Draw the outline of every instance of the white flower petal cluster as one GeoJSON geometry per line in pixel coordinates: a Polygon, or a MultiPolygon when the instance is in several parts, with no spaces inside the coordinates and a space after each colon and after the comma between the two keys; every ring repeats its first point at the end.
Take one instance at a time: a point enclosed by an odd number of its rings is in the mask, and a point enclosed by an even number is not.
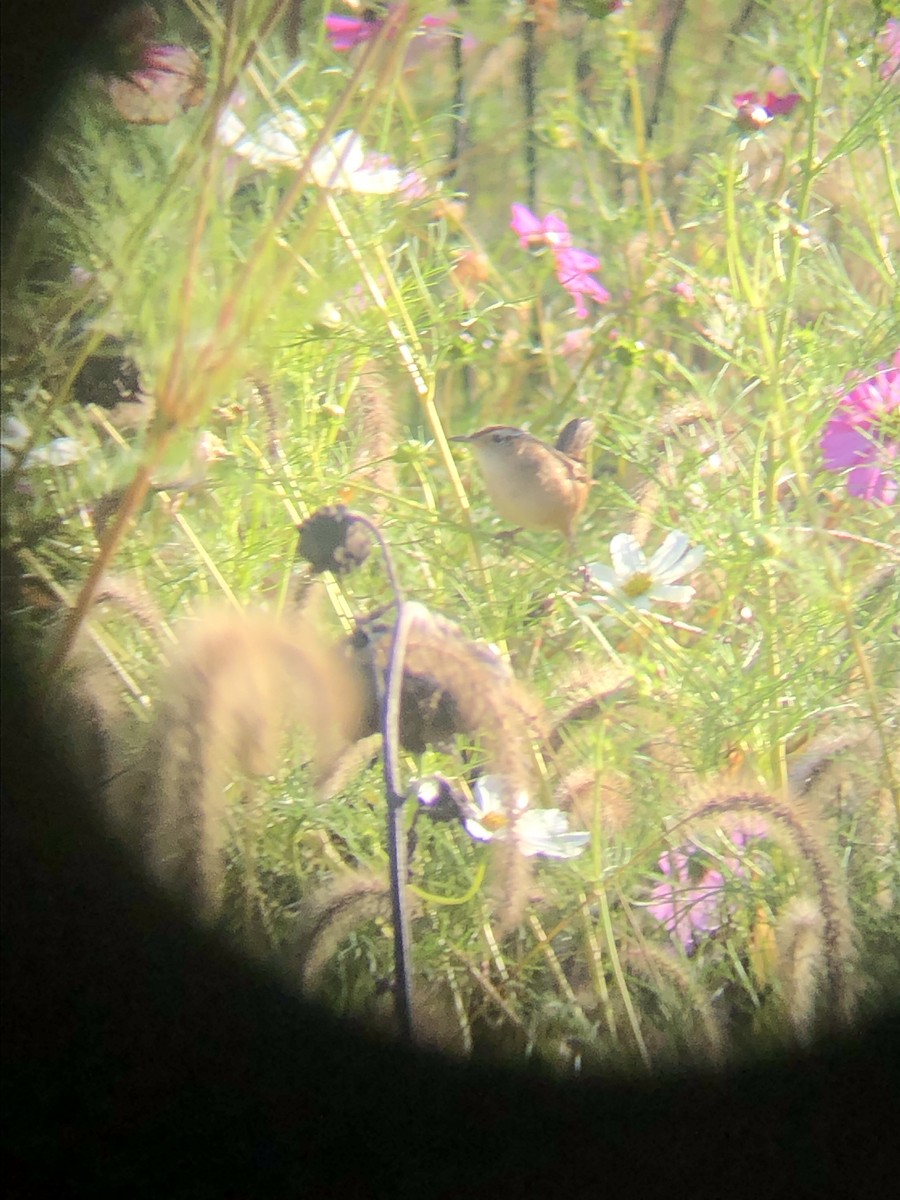
{"type": "MultiPolygon", "coordinates": [[[[293,108],[281,108],[261,122],[254,133],[250,133],[231,107],[222,110],[217,126],[217,136],[222,145],[257,169],[268,170],[282,168],[298,170],[304,162],[309,131],[304,120],[293,108]]],[[[370,194],[395,194],[411,183],[385,156],[369,156],[359,135],[352,130],[346,130],[331,139],[313,157],[310,170],[312,180],[318,187],[370,194]]]]}
{"type": "Polygon", "coordinates": [[[592,581],[614,602],[647,611],[655,601],[684,605],[693,597],[695,589],[689,585],[679,585],[675,582],[696,569],[703,561],[706,552],[703,547],[690,547],[688,538],[678,530],[667,535],[662,545],[649,560],[637,540],[631,534],[619,534],[613,538],[610,545],[612,567],[599,563],[588,564],[587,570],[592,581]]]}
{"type": "Polygon", "coordinates": [[[511,828],[522,854],[526,856],[540,855],[557,858],[572,858],[581,854],[590,838],[589,833],[569,831],[567,814],[558,809],[530,809],[526,792],[520,790],[514,802],[515,815],[511,823],[502,798],[503,780],[497,776],[487,775],[479,778],[474,786],[476,812],[464,820],[466,830],[475,840],[487,841],[508,838],[511,828]]]}
{"type": "MultiPolygon", "coordinates": [[[[42,446],[33,448],[26,456],[22,465],[24,469],[41,466],[63,467],[82,460],[88,455],[88,448],[80,441],[71,437],[59,437],[42,446]]],[[[24,422],[13,416],[5,416],[3,420],[0,436],[0,474],[10,470],[14,461],[14,452],[24,449],[31,436],[31,431],[24,422]]]]}

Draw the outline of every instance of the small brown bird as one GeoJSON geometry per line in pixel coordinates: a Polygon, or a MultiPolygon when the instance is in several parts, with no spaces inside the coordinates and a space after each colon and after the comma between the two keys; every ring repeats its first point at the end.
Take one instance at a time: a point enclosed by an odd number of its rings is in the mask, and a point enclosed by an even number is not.
{"type": "Polygon", "coordinates": [[[574,418],[565,425],[552,447],[526,431],[512,426],[489,426],[468,435],[459,435],[449,440],[469,444],[475,455],[490,499],[501,516],[518,526],[532,530],[554,530],[564,534],[571,544],[575,528],[585,506],[591,481],[583,465],[585,452],[594,434],[594,423],[586,418],[574,418]]]}

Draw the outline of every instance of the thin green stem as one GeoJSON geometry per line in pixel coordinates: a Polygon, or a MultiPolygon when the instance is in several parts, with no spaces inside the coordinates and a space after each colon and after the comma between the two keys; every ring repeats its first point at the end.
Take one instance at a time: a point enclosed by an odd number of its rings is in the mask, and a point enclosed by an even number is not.
{"type": "Polygon", "coordinates": [[[616,980],[641,1059],[646,1069],[651,1069],[651,1059],[643,1037],[639,1022],[624,975],[617,950],[605,886],[602,880],[595,890],[595,895],[599,901],[602,924],[607,947],[616,980]]]}
{"type": "Polygon", "coordinates": [[[635,150],[635,163],[644,212],[644,227],[652,243],[655,233],[655,213],[649,177],[647,146],[647,128],[637,64],[639,34],[633,9],[629,9],[629,26],[625,42],[626,67],[625,72],[629,93],[635,150]]]}
{"type": "MultiPolygon", "coordinates": [[[[826,0],[820,6],[818,34],[813,59],[808,65],[812,86],[806,109],[807,119],[806,151],[800,170],[800,184],[796,206],[796,220],[802,223],[808,219],[811,189],[816,173],[817,134],[823,83],[833,8],[832,0],[826,0]]],[[[776,322],[776,329],[773,347],[774,363],[779,364],[784,361],[785,340],[793,310],[795,289],[803,240],[795,237],[791,240],[785,277],[784,296],[776,322]]]]}

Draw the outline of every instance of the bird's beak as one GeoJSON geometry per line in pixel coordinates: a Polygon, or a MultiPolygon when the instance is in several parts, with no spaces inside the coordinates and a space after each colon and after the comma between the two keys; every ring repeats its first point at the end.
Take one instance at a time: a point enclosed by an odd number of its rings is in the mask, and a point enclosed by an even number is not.
{"type": "Polygon", "coordinates": [[[451,442],[469,442],[471,439],[471,435],[457,435],[449,438],[448,441],[451,442]]]}

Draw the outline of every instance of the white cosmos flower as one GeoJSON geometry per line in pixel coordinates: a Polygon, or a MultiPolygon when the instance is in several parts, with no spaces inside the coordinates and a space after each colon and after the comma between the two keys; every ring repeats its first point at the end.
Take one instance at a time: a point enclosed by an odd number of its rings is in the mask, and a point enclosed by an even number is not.
{"type": "Polygon", "coordinates": [[[654,601],[686,605],[693,597],[695,589],[689,585],[676,585],[676,581],[697,568],[703,560],[705,553],[704,547],[690,547],[688,538],[678,530],[668,534],[659,550],[648,560],[641,546],[631,534],[619,534],[612,539],[610,547],[612,568],[599,563],[588,564],[587,569],[594,583],[614,600],[646,611],[654,601]]]}
{"type": "Polygon", "coordinates": [[[232,149],[234,153],[246,158],[254,167],[265,168],[282,166],[299,169],[303,162],[304,154],[301,148],[307,136],[307,126],[293,109],[285,108],[262,121],[257,129],[255,137],[245,134],[232,149]]]}
{"type": "Polygon", "coordinates": [[[392,194],[399,190],[402,179],[401,172],[387,160],[379,158],[377,165],[369,165],[361,138],[353,130],[347,130],[333,138],[313,159],[311,170],[313,180],[319,187],[377,194],[392,194]]]}
{"type": "MultiPolygon", "coordinates": [[[[235,155],[243,159],[256,169],[267,170],[281,168],[299,170],[306,156],[305,144],[308,139],[308,128],[302,117],[293,108],[283,107],[262,121],[254,133],[250,133],[232,108],[224,108],[217,123],[218,140],[235,155]]],[[[354,130],[345,130],[326,143],[313,158],[310,170],[312,180],[318,187],[370,194],[395,194],[408,184],[400,172],[385,156],[369,156],[360,137],[354,130]]]]}
{"type": "MultiPolygon", "coordinates": [[[[558,858],[572,858],[581,854],[591,836],[586,832],[570,832],[568,828],[568,815],[558,809],[529,809],[527,793],[520,791],[514,801],[515,816],[513,821],[514,835],[522,854],[526,856],[541,855],[558,858]]],[[[476,840],[487,841],[507,838],[510,827],[510,820],[502,799],[503,780],[498,776],[488,775],[479,778],[474,785],[475,801],[475,815],[464,819],[465,830],[476,840]]]]}
{"type": "Polygon", "coordinates": [[[47,465],[55,467],[63,467],[82,460],[88,455],[88,448],[82,443],[73,437],[60,437],[51,441],[45,446],[37,447],[27,455],[24,464],[25,468],[37,465],[47,465]]]}
{"type": "MultiPolygon", "coordinates": [[[[45,445],[32,449],[26,456],[22,464],[23,469],[39,466],[63,467],[84,459],[88,453],[88,447],[73,437],[58,437],[45,445]]],[[[23,449],[31,436],[31,431],[24,422],[13,416],[5,416],[0,431],[0,473],[5,473],[12,468],[15,459],[12,451],[19,451],[23,449]]]]}
{"type": "Polygon", "coordinates": [[[217,122],[217,136],[220,143],[228,148],[233,154],[246,160],[257,169],[269,169],[279,167],[300,168],[304,156],[300,148],[307,136],[307,125],[294,109],[285,107],[263,120],[254,134],[250,133],[232,108],[224,108],[217,122]]]}

